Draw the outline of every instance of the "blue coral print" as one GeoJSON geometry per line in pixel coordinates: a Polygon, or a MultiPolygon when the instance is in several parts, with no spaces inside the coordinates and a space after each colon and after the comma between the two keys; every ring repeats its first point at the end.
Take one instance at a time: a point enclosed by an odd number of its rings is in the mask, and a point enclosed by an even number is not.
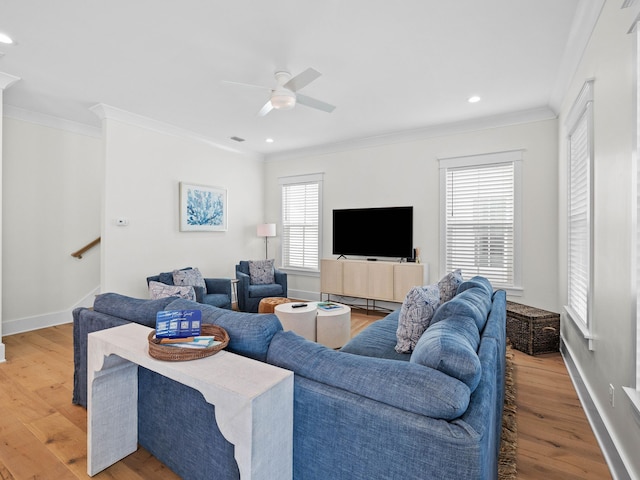
{"type": "Polygon", "coordinates": [[[220,226],[224,224],[224,199],[223,194],[210,191],[194,189],[188,189],[187,196],[187,221],[188,225],[209,226],[220,226]]]}

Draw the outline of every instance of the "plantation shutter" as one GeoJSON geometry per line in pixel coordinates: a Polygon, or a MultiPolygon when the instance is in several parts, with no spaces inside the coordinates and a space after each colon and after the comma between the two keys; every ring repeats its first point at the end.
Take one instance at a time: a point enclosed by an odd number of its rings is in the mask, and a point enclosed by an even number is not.
{"type": "Polygon", "coordinates": [[[494,163],[481,162],[474,164],[446,167],[444,175],[445,202],[444,211],[445,246],[444,250],[446,271],[461,269],[465,277],[481,275],[487,278],[495,287],[503,288],[516,286],[516,229],[515,206],[516,200],[515,161],[494,163]]]}
{"type": "Polygon", "coordinates": [[[320,205],[321,183],[321,176],[315,175],[281,179],[282,187],[282,221],[283,225],[282,244],[283,267],[314,270],[319,270],[320,205]]]}

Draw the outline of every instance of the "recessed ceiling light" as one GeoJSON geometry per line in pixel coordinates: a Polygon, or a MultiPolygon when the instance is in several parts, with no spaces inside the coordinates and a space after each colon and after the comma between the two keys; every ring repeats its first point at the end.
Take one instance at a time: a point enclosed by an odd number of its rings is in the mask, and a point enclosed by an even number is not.
{"type": "Polygon", "coordinates": [[[12,44],[14,43],[12,39],[7,35],[3,33],[0,32],[0,43],[8,44],[12,44]]]}
{"type": "Polygon", "coordinates": [[[480,101],[482,99],[478,96],[472,96],[468,98],[468,102],[471,103],[476,103],[480,101]]]}
{"type": "Polygon", "coordinates": [[[266,141],[266,143],[274,143],[274,139],[272,138],[268,138],[264,141],[266,141]]]}

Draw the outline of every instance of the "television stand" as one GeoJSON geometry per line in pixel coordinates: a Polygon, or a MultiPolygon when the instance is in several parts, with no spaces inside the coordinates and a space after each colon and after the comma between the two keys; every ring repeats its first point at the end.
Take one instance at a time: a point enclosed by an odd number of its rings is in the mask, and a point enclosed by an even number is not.
{"type": "Polygon", "coordinates": [[[340,295],[368,299],[402,303],[407,293],[413,286],[424,285],[428,282],[428,267],[426,270],[424,264],[384,261],[321,259],[321,293],[340,295]]]}

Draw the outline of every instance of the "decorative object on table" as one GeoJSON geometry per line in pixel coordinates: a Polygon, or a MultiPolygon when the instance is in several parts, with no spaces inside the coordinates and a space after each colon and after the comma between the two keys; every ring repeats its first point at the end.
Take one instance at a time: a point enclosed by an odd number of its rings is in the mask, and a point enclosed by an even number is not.
{"type": "Polygon", "coordinates": [[[506,305],[507,316],[506,321],[506,334],[514,348],[530,355],[536,355],[546,353],[559,352],[560,314],[517,303],[507,300],[506,305]]]}
{"type": "Polygon", "coordinates": [[[327,301],[325,302],[318,302],[317,305],[318,308],[326,311],[343,308],[342,307],[342,305],[327,301]]]}
{"type": "Polygon", "coordinates": [[[276,224],[271,223],[269,224],[261,224],[257,226],[257,237],[264,237],[265,241],[265,259],[268,259],[268,237],[276,237],[276,224]]]}
{"type": "Polygon", "coordinates": [[[174,270],[170,272],[163,272],[157,275],[147,277],[151,298],[162,298],[168,296],[183,296],[187,294],[181,294],[177,291],[187,290],[191,288],[195,293],[193,300],[197,302],[214,306],[219,308],[232,309],[231,279],[227,278],[202,278],[202,276],[197,268],[186,267],[180,270],[174,270]],[[164,289],[161,285],[154,284],[155,297],[151,287],[153,282],[172,286],[168,289],[164,289]],[[197,270],[197,272],[187,273],[192,270],[197,270]],[[202,285],[201,279],[204,283],[204,288],[202,285]]]}
{"type": "MultiPolygon", "coordinates": [[[[240,311],[257,313],[261,299],[268,297],[287,297],[287,274],[273,267],[273,283],[257,284],[255,282],[256,278],[252,278],[250,270],[249,261],[241,261],[235,267],[236,277],[238,280],[238,307],[240,311]]],[[[258,261],[252,261],[255,267],[258,261]]]]}
{"type": "Polygon", "coordinates": [[[227,193],[226,189],[219,187],[197,185],[180,182],[180,231],[226,231],[228,222],[227,207],[227,193]]]}
{"type": "Polygon", "coordinates": [[[185,361],[203,358],[213,355],[226,347],[229,342],[229,335],[223,328],[216,325],[206,324],[201,325],[201,332],[202,336],[213,336],[218,343],[209,347],[191,348],[186,348],[165,344],[161,344],[161,339],[155,336],[156,331],[151,331],[148,336],[149,352],[150,356],[159,360],[170,361],[185,361]]]}
{"type": "Polygon", "coordinates": [[[201,310],[163,310],[156,313],[156,337],[172,339],[190,337],[200,336],[201,332],[201,322],[202,314],[201,310]]]}

